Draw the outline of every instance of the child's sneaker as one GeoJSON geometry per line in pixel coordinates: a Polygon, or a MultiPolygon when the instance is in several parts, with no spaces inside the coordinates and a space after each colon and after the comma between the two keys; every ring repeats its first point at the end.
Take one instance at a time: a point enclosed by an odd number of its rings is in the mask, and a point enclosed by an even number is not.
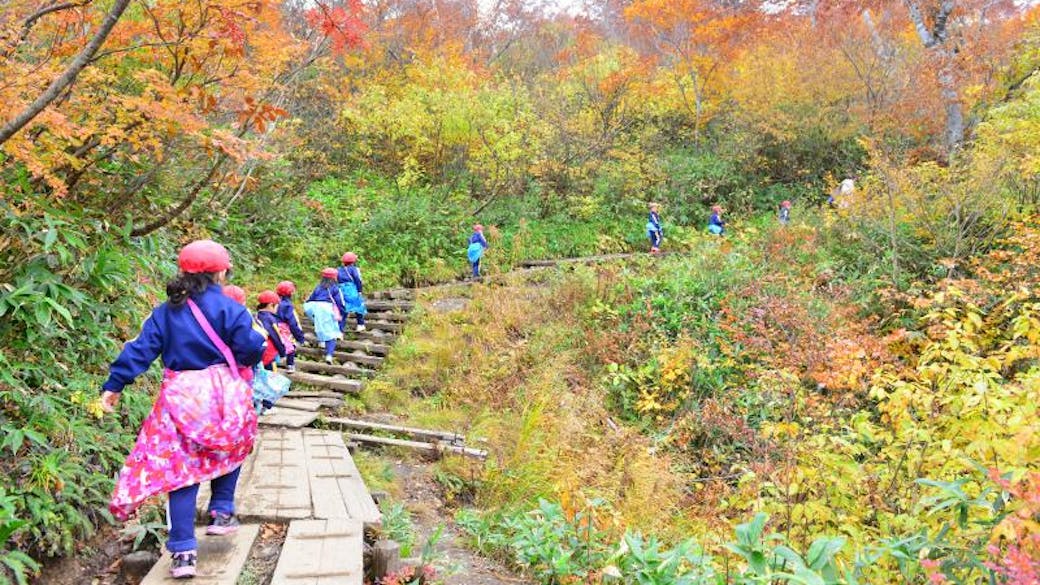
{"type": "Polygon", "coordinates": [[[333,356],[331,355],[326,355],[325,358],[325,362],[329,365],[333,365],[333,356]]]}
{"type": "Polygon", "coordinates": [[[366,326],[362,324],[356,327],[356,332],[362,332],[366,331],[366,326]]]}
{"type": "Polygon", "coordinates": [[[227,535],[235,533],[238,529],[240,524],[237,518],[230,514],[221,513],[214,511],[210,511],[210,520],[206,530],[206,535],[227,535]]]}
{"type": "Polygon", "coordinates": [[[170,574],[173,579],[184,579],[195,578],[197,571],[197,551],[193,550],[179,553],[174,553],[170,570],[170,574]]]}
{"type": "Polygon", "coordinates": [[[287,366],[286,367],[286,372],[290,374],[295,373],[296,369],[295,365],[289,365],[287,366]]]}

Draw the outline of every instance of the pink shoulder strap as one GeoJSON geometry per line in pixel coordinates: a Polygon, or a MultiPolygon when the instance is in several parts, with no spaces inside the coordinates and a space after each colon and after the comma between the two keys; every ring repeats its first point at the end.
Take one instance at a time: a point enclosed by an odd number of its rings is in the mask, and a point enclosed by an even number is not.
{"type": "Polygon", "coordinates": [[[223,356],[228,365],[231,367],[232,375],[236,380],[239,376],[238,365],[230,349],[224,341],[220,338],[195,302],[189,297],[186,302],[197,321],[212,342],[223,356]]]}

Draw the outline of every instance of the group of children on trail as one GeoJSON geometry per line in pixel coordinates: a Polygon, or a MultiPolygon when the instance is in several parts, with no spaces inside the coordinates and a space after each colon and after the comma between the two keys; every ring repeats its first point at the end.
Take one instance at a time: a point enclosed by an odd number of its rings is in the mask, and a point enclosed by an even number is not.
{"type": "MultiPolygon", "coordinates": [[[[650,244],[650,254],[659,254],[663,236],[663,231],[659,209],[659,204],[651,203],[649,207],[649,214],[646,226],[646,231],[650,244]]],[[[712,207],[707,226],[707,230],[710,234],[721,236],[725,234],[725,223],[722,217],[722,210],[721,206],[716,205],[712,207]]],[[[790,222],[791,201],[783,200],[778,207],[778,218],[781,224],[786,225],[790,222]]]]}
{"type": "MultiPolygon", "coordinates": [[[[172,553],[171,576],[176,579],[195,577],[197,561],[197,543],[194,527],[196,500],[200,482],[211,481],[207,535],[228,535],[238,530],[234,501],[240,466],[251,451],[257,432],[257,388],[278,360],[284,360],[289,373],[294,370],[296,346],[307,342],[292,303],[296,288],[290,280],[279,283],[275,291],[266,290],[258,294],[255,319],[246,308],[246,293],[239,287],[227,284],[231,269],[230,253],[217,242],[202,240],[186,245],[178,255],[179,275],[166,285],[167,301],[155,308],[144,322],[139,336],[128,342],[110,368],[109,377],[102,386],[101,404],[106,413],[116,410],[122,390],[161,357],[165,368],[161,389],[150,413],[144,420],[134,446],[118,476],[108,509],[117,519],[126,520],[147,498],[167,492],[169,536],[166,547],[172,553]]],[[[346,253],[341,268],[324,268],[321,280],[303,307],[314,322],[318,340],[325,343],[326,361],[331,363],[337,340],[342,338],[349,313],[357,314],[357,331],[365,331],[363,285],[355,253],[346,253]]]]}

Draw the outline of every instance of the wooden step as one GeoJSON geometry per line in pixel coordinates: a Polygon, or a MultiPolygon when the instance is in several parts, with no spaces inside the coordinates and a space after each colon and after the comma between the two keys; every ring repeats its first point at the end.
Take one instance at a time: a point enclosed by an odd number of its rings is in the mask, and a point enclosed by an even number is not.
{"type": "Polygon", "coordinates": [[[293,382],[318,387],[327,388],[346,393],[359,393],[363,384],[360,380],[346,378],[338,375],[334,376],[325,376],[318,374],[303,372],[298,372],[287,375],[293,382]]]}
{"type": "Polygon", "coordinates": [[[198,541],[198,555],[197,576],[189,581],[172,579],[169,574],[172,558],[168,553],[164,553],[158,562],[154,565],[141,584],[150,585],[181,583],[185,582],[212,585],[235,585],[246,563],[251,547],[259,532],[259,524],[243,524],[234,534],[223,536],[209,536],[205,534],[205,527],[196,527],[196,537],[198,541]]]}
{"type": "MultiPolygon", "coordinates": [[[[404,330],[405,324],[400,322],[378,321],[371,321],[366,319],[366,329],[370,331],[375,330],[386,331],[395,333],[399,333],[404,330]]],[[[344,333],[355,331],[357,325],[355,319],[348,319],[348,324],[344,333]]],[[[304,333],[313,333],[314,329],[313,324],[309,322],[305,322],[301,325],[304,333]]]]}
{"type": "MultiPolygon", "coordinates": [[[[397,336],[393,333],[371,330],[359,333],[349,330],[344,333],[344,338],[336,341],[338,346],[349,347],[345,342],[352,342],[371,343],[389,346],[393,344],[397,336]]],[[[323,346],[323,342],[319,342],[313,331],[305,331],[305,337],[309,342],[323,346]]]]}
{"type": "Polygon", "coordinates": [[[327,375],[332,375],[339,374],[349,378],[366,378],[375,375],[375,371],[365,368],[347,366],[334,363],[330,365],[322,361],[315,361],[297,360],[296,364],[298,372],[304,372],[317,373],[327,375]]]}
{"type": "MultiPolygon", "coordinates": [[[[381,366],[384,360],[382,357],[372,356],[356,353],[350,353],[342,351],[338,351],[338,346],[337,351],[333,353],[334,360],[341,363],[346,362],[359,364],[373,368],[381,366]]],[[[313,358],[315,361],[324,359],[325,353],[324,349],[312,348],[301,348],[297,350],[298,356],[297,363],[299,363],[300,356],[305,356],[308,358],[313,358]]]]}
{"type": "Polygon", "coordinates": [[[258,417],[258,424],[266,426],[293,428],[301,428],[309,425],[315,421],[318,417],[318,412],[314,411],[285,408],[275,406],[258,417]]]}
{"type": "Polygon", "coordinates": [[[411,310],[414,306],[414,302],[409,300],[392,300],[374,299],[366,301],[366,309],[371,312],[386,311],[401,311],[406,312],[411,310]]]}
{"type": "Polygon", "coordinates": [[[405,288],[400,288],[396,289],[392,289],[377,291],[370,293],[370,298],[375,299],[385,299],[408,300],[414,299],[415,294],[414,290],[405,288]]]}

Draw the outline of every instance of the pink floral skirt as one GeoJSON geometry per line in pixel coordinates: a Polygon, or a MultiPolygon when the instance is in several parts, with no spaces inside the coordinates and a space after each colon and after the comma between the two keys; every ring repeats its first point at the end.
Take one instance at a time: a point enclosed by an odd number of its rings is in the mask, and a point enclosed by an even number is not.
{"type": "Polygon", "coordinates": [[[257,417],[252,405],[251,373],[248,368],[240,368],[237,378],[227,365],[216,365],[203,370],[181,371],[166,370],[160,393],[150,413],[143,423],[135,445],[119,474],[108,509],[117,519],[125,520],[149,497],[219,477],[239,467],[252,450],[257,431],[257,417]]]}

